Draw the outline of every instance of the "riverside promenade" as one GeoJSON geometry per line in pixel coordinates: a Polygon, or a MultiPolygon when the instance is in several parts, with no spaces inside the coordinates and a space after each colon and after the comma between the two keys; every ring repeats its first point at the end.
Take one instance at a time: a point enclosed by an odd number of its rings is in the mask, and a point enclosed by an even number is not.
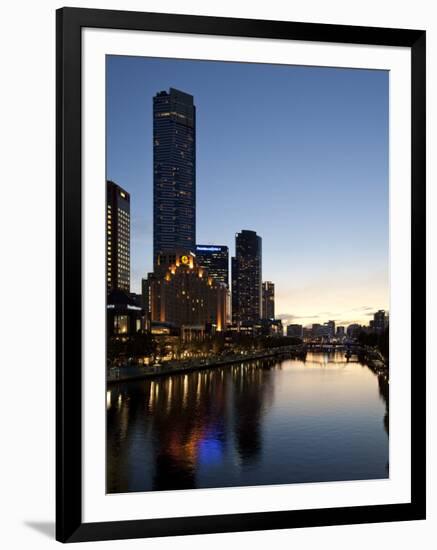
{"type": "MultiPolygon", "coordinates": [[[[163,364],[144,366],[136,366],[130,365],[110,368],[107,375],[107,384],[135,380],[168,376],[174,374],[186,373],[218,367],[229,366],[234,364],[264,359],[276,359],[299,358],[305,359],[307,351],[315,349],[302,343],[302,345],[284,346],[256,352],[232,354],[213,358],[198,358],[182,361],[170,361],[163,364]]],[[[379,351],[373,348],[356,345],[349,349],[349,353],[356,356],[372,370],[378,374],[384,374],[388,379],[388,364],[379,351]]],[[[338,346],[334,348],[325,345],[316,347],[316,351],[327,352],[344,350],[348,353],[348,348],[344,346],[338,346]]]]}
{"type": "Polygon", "coordinates": [[[134,366],[114,367],[109,369],[107,377],[107,383],[110,384],[126,381],[166,376],[174,374],[185,373],[218,367],[226,366],[239,363],[264,359],[279,359],[305,357],[306,353],[306,348],[302,345],[295,346],[285,346],[249,353],[242,353],[223,356],[216,358],[198,358],[187,361],[168,362],[161,365],[143,366],[134,366]]]}

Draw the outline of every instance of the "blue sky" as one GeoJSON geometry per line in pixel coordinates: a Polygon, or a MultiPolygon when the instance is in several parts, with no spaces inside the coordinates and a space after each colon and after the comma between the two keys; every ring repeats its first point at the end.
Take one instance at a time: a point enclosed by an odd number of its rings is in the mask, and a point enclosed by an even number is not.
{"type": "Polygon", "coordinates": [[[232,255],[235,249],[235,233],[243,229],[253,229],[263,238],[263,280],[272,280],[276,285],[276,312],[290,322],[307,324],[333,319],[339,323],[360,322],[367,323],[373,310],[388,307],[388,100],[389,74],[385,71],[109,56],[107,60],[107,176],[131,193],[131,291],[140,292],[141,279],[152,269],[152,201],[153,193],[152,98],[159,91],[174,87],[193,95],[197,112],[197,243],[228,245],[232,255]]]}

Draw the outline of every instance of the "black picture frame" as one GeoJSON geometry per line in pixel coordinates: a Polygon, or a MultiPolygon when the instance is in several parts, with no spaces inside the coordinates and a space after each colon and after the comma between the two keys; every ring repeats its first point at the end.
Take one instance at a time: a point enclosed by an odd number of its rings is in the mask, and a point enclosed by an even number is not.
{"type": "Polygon", "coordinates": [[[412,86],[411,90],[412,218],[411,229],[412,319],[425,319],[425,63],[426,33],[422,30],[413,30],[257,20],[89,9],[61,8],[56,13],[57,37],[57,169],[57,293],[56,338],[57,348],[56,421],[56,539],[62,542],[71,542],[289,528],[297,527],[368,523],[424,519],[426,507],[425,398],[425,333],[422,323],[412,322],[411,391],[412,404],[411,433],[411,503],[207,516],[90,523],[82,523],[82,401],[81,397],[82,309],[81,272],[82,268],[81,167],[81,55],[81,32],[83,28],[119,29],[308,41],[391,46],[411,48],[412,86]]]}

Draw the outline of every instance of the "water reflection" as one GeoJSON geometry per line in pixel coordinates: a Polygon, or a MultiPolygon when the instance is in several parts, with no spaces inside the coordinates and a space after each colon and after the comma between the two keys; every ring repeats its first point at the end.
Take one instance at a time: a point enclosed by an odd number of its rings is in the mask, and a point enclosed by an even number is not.
{"type": "Polygon", "coordinates": [[[262,417],[272,400],[273,389],[272,378],[268,369],[273,363],[262,364],[258,362],[253,364],[247,364],[232,369],[233,396],[234,422],[233,421],[237,452],[243,464],[256,463],[262,447],[262,417]]]}
{"type": "Polygon", "coordinates": [[[163,490],[333,480],[379,478],[387,476],[388,448],[388,383],[359,363],[347,362],[341,353],[328,355],[315,353],[307,355],[307,361],[289,360],[281,362],[261,361],[143,381],[130,382],[109,386],[106,399],[107,409],[107,492],[163,490]]]}

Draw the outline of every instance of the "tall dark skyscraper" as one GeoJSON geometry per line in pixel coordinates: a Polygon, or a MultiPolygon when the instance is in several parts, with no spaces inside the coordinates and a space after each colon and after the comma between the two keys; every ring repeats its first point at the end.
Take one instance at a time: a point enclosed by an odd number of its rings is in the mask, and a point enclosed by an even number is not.
{"type": "Polygon", "coordinates": [[[233,323],[246,322],[255,322],[259,321],[262,315],[262,239],[253,231],[244,230],[236,234],[236,253],[232,260],[232,319],[233,323]]]}
{"type": "Polygon", "coordinates": [[[228,247],[226,246],[210,245],[197,245],[195,251],[197,264],[201,267],[207,270],[209,275],[217,282],[224,283],[229,289],[229,264],[228,247]]]}
{"type": "Polygon", "coordinates": [[[122,290],[130,293],[130,194],[112,181],[107,181],[107,255],[106,259],[107,267],[107,289],[108,293],[115,290],[122,290]]]}
{"type": "Polygon", "coordinates": [[[195,119],[196,113],[192,95],[170,88],[169,92],[161,90],[153,99],[153,120],[154,218],[153,246],[154,250],[154,266],[160,253],[180,249],[194,252],[196,243],[196,154],[195,119]]]}
{"type": "Polygon", "coordinates": [[[275,287],[274,283],[268,281],[262,283],[262,319],[275,319],[275,287]]]}

